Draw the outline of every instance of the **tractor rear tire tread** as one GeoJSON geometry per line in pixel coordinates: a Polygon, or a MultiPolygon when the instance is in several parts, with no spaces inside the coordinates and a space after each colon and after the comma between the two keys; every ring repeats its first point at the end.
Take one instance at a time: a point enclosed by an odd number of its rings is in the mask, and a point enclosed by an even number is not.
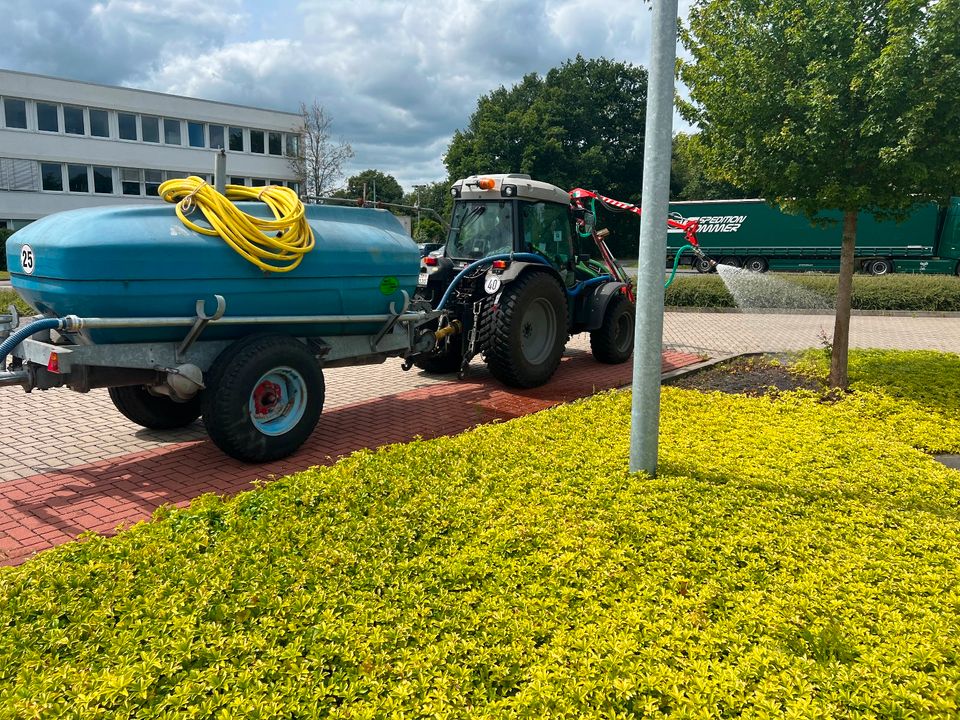
{"type": "Polygon", "coordinates": [[[565,294],[559,283],[547,273],[534,271],[521,276],[506,286],[501,293],[498,308],[491,315],[490,339],[486,349],[486,357],[488,368],[494,377],[507,386],[523,388],[537,387],[549,381],[559,365],[568,335],[568,320],[565,294]],[[523,356],[519,338],[523,330],[519,325],[529,304],[540,297],[546,300],[552,305],[556,316],[555,333],[549,353],[545,360],[537,365],[531,365],[523,356]]]}

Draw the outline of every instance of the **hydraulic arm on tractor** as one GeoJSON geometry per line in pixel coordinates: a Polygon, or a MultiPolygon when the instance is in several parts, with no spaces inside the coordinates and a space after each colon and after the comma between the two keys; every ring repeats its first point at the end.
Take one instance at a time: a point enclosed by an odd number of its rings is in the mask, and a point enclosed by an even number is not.
{"type": "MultiPolygon", "coordinates": [[[[589,212],[596,218],[595,205],[598,201],[601,206],[613,212],[630,212],[640,216],[641,208],[633,204],[617,200],[583,188],[575,188],[569,192],[572,207],[582,213],[578,222],[578,231],[582,237],[592,237],[611,276],[628,285],[630,298],[633,301],[632,282],[611,253],[604,240],[607,234],[606,230],[597,231],[592,223],[588,223],[582,215],[589,212]]],[[[699,245],[696,235],[699,221],[685,219],[677,213],[668,215],[667,222],[668,227],[683,231],[687,244],[677,254],[677,261],[682,251],[688,248],[699,257],[715,265],[715,261],[708,258],[699,245]]]]}

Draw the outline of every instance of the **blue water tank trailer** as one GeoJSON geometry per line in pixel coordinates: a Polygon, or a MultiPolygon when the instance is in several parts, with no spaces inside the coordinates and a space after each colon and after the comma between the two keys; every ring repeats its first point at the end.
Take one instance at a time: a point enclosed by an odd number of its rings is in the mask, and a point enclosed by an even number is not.
{"type": "MultiPolygon", "coordinates": [[[[220,238],[201,235],[184,226],[170,205],[89,208],[49,215],[16,232],[7,242],[7,260],[13,287],[31,305],[47,316],[114,317],[193,317],[197,299],[209,300],[206,311],[213,312],[213,296],[218,293],[226,299],[226,316],[254,317],[301,315],[372,315],[388,313],[391,302],[403,306],[402,290],[412,295],[416,287],[420,259],[418,249],[397,219],[388,210],[312,205],[305,208],[317,245],[292,272],[264,272],[244,259],[220,238]]],[[[184,336],[183,327],[140,327],[130,328],[83,329],[82,335],[96,343],[177,341],[184,336]]],[[[331,336],[377,332],[378,325],[323,324],[274,329],[278,331],[331,336]]],[[[209,327],[204,333],[205,339],[232,339],[249,333],[251,328],[240,324],[209,327]]],[[[238,207],[248,214],[269,218],[269,209],[261,203],[238,203],[238,207]]]]}

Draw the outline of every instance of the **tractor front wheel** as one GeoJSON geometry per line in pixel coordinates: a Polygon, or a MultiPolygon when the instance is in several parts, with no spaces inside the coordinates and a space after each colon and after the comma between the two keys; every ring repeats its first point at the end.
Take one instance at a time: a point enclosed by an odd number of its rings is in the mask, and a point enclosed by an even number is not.
{"type": "Polygon", "coordinates": [[[608,364],[617,364],[625,362],[631,356],[634,346],[635,306],[624,294],[618,293],[611,299],[605,312],[604,319],[601,327],[590,333],[590,341],[592,353],[597,361],[608,364]]]}
{"type": "Polygon", "coordinates": [[[491,308],[491,334],[486,353],[487,364],[492,375],[508,386],[527,388],[543,385],[552,377],[560,362],[567,336],[567,315],[564,291],[553,277],[543,272],[532,272],[522,276],[505,287],[495,308],[491,308]]]}

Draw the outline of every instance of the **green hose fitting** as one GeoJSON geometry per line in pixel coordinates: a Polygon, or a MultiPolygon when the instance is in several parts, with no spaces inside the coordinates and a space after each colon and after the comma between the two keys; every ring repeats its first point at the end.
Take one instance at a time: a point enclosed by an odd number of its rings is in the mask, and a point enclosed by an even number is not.
{"type": "Polygon", "coordinates": [[[671,275],[665,284],[664,289],[668,288],[674,280],[676,275],[682,253],[687,250],[694,251],[693,245],[687,244],[679,249],[676,254],[671,275]]]}

